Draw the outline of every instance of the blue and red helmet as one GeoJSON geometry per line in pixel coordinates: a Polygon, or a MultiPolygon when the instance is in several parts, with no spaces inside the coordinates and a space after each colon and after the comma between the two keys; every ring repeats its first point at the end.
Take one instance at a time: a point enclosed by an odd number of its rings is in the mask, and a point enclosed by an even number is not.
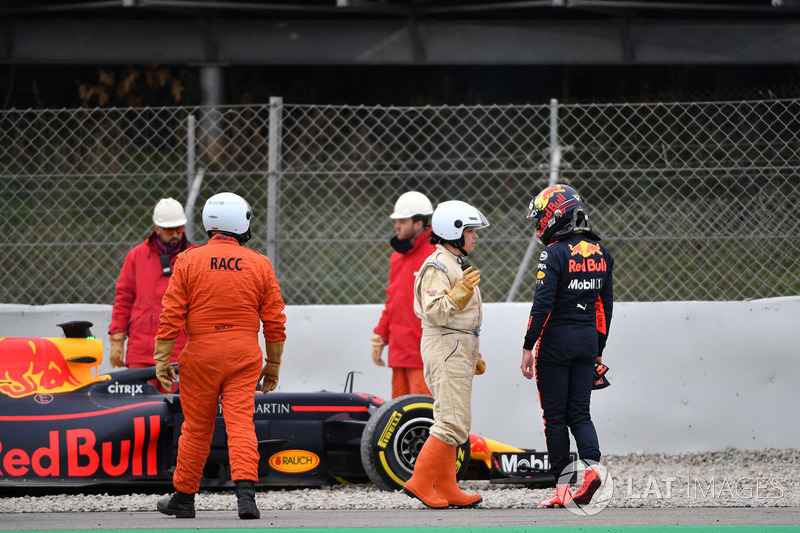
{"type": "Polygon", "coordinates": [[[538,239],[542,244],[547,245],[560,238],[571,233],[589,231],[588,216],[578,193],[572,188],[563,184],[556,184],[541,191],[536,197],[532,199],[528,207],[527,220],[536,220],[536,234],[538,239]]]}

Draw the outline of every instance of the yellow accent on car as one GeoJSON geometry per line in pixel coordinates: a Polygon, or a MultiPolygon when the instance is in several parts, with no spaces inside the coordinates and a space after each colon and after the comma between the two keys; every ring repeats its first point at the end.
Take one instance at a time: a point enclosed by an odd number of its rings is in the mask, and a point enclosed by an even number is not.
{"type": "Polygon", "coordinates": [[[392,479],[394,481],[401,486],[405,486],[405,481],[399,478],[391,469],[386,461],[385,452],[381,451],[379,453],[379,457],[384,470],[392,479]]]}
{"type": "Polygon", "coordinates": [[[408,410],[423,408],[423,409],[428,408],[432,408],[432,402],[420,402],[418,403],[410,404],[403,407],[403,411],[410,411],[408,410]]]}

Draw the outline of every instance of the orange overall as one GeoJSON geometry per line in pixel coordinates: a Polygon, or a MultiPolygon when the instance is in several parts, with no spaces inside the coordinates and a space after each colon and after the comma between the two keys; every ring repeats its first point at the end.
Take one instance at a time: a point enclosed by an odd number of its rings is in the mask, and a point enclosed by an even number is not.
{"type": "Polygon", "coordinates": [[[168,341],[176,338],[181,327],[185,324],[189,342],[179,357],[180,397],[185,419],[179,440],[177,467],[172,478],[175,490],[190,494],[198,492],[203,469],[208,455],[220,398],[227,431],[232,481],[258,481],[258,467],[259,457],[253,420],[254,396],[262,365],[263,354],[258,342],[258,333],[262,324],[266,342],[282,342],[286,339],[284,305],[276,276],[268,258],[241,245],[233,238],[216,233],[207,244],[188,251],[178,257],[163,303],[157,338],[168,341]]]}

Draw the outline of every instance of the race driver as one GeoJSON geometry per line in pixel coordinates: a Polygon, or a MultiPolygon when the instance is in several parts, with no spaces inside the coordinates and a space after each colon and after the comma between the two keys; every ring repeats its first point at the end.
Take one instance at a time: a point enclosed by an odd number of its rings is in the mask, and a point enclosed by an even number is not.
{"type": "Polygon", "coordinates": [[[198,491],[203,470],[209,451],[220,399],[227,435],[232,479],[235,483],[239,518],[254,519],[261,517],[254,498],[259,459],[254,422],[254,393],[260,378],[264,378],[262,393],[273,391],[277,385],[285,338],[284,302],[274,270],[268,258],[243,246],[250,238],[251,207],[243,198],[230,192],[223,192],[209,198],[203,209],[203,223],[210,238],[208,243],[179,256],[163,302],[154,355],[158,378],[167,390],[177,376],[168,359],[179,330],[185,324],[189,340],[179,359],[182,410],[185,418],[178,444],[177,467],[173,476],[174,494],[157,502],[159,512],[181,518],[195,518],[194,495],[198,491]],[[258,336],[262,322],[267,356],[263,371],[258,336]]]}
{"type": "Polygon", "coordinates": [[[530,203],[527,218],[535,222],[537,239],[546,246],[539,258],[535,295],[524,340],[521,368],[524,377],[530,379],[535,375],[543,414],[550,469],[556,483],[556,495],[539,503],[539,507],[567,506],[571,500],[580,505],[588,504],[601,482],[597,463],[601,456],[597,435],[590,415],[590,400],[594,379],[595,366],[601,363],[613,310],[612,255],[589,225],[588,215],[577,192],[567,185],[558,184],[542,190],[530,203]],[[583,482],[575,494],[571,494],[569,484],[570,473],[563,472],[569,465],[570,430],[575,439],[580,459],[589,465],[584,474],[583,482]],[[536,356],[532,351],[536,345],[536,356]]]}
{"type": "Polygon", "coordinates": [[[418,499],[429,508],[470,507],[482,502],[482,495],[463,493],[457,484],[456,471],[457,447],[468,440],[471,423],[471,404],[472,382],[474,375],[483,373],[485,366],[479,352],[479,336],[482,317],[482,301],[479,288],[480,271],[470,266],[467,257],[474,250],[478,237],[476,230],[489,225],[485,217],[472,205],[459,201],[447,201],[438,205],[432,216],[431,243],[436,245],[435,250],[422,265],[415,283],[415,312],[421,319],[423,329],[421,349],[426,381],[434,397],[433,413],[434,421],[427,439],[415,461],[413,475],[404,485],[403,492],[418,499]]]}

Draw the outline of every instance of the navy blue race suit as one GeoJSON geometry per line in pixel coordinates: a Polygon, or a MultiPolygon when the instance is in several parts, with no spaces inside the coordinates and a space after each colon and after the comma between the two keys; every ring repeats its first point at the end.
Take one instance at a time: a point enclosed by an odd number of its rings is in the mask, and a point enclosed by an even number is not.
{"type": "Polygon", "coordinates": [[[544,417],[545,433],[551,472],[556,479],[569,464],[569,427],[577,443],[579,458],[598,462],[601,456],[596,432],[589,413],[595,363],[602,354],[605,346],[613,309],[612,255],[604,245],[582,233],[573,233],[548,245],[539,258],[535,295],[523,348],[531,351],[537,345],[534,364],[536,381],[544,417]]]}

